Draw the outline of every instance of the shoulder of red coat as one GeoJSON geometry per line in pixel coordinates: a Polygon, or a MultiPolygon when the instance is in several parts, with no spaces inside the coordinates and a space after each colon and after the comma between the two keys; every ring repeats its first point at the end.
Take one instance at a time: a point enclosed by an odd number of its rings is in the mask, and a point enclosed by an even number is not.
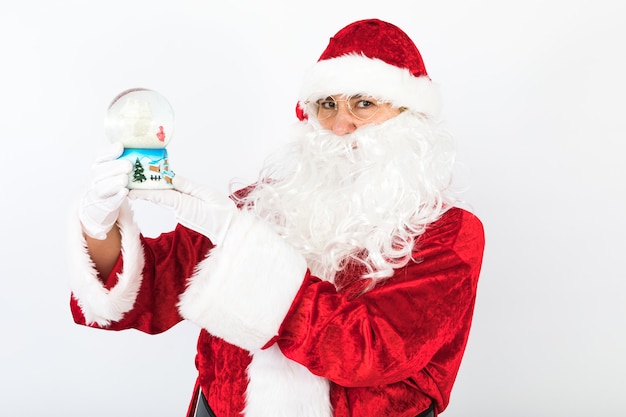
{"type": "Polygon", "coordinates": [[[428,226],[422,238],[427,241],[436,242],[445,246],[452,246],[469,244],[481,252],[484,245],[484,229],[481,220],[474,214],[462,208],[456,207],[452,207],[445,212],[439,219],[428,226]]]}

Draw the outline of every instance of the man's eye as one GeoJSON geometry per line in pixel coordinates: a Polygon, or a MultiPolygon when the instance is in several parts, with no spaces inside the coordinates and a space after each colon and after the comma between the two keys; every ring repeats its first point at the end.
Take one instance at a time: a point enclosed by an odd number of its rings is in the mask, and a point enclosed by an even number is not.
{"type": "Polygon", "coordinates": [[[321,109],[324,109],[331,110],[335,108],[335,102],[331,100],[321,100],[318,104],[321,109]]]}
{"type": "Polygon", "coordinates": [[[377,106],[377,102],[373,99],[367,98],[359,98],[356,102],[352,107],[353,108],[363,108],[363,109],[377,106]]]}

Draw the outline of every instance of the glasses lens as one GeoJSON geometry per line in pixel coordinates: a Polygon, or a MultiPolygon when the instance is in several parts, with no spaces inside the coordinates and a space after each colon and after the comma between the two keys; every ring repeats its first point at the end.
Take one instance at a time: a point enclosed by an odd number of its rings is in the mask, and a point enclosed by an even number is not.
{"type": "Polygon", "coordinates": [[[317,116],[318,120],[324,120],[329,118],[335,115],[338,109],[336,100],[331,96],[323,99],[317,100],[314,104],[314,112],[317,116]]]}
{"type": "Polygon", "coordinates": [[[378,100],[372,97],[362,96],[361,95],[357,96],[351,97],[346,100],[347,102],[349,111],[357,118],[361,120],[367,120],[373,117],[378,111],[380,107],[378,100]]]}

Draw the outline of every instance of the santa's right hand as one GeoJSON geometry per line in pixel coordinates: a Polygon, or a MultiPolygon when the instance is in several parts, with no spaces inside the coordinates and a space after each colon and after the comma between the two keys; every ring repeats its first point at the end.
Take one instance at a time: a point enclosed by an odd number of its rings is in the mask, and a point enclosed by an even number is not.
{"type": "Polygon", "coordinates": [[[116,142],[105,148],[96,158],[92,167],[91,180],[89,187],[80,200],[78,212],[84,234],[93,238],[103,240],[116,222],[120,208],[128,193],[128,178],[133,166],[129,160],[117,159],[122,153],[124,149],[122,143],[116,142]]]}

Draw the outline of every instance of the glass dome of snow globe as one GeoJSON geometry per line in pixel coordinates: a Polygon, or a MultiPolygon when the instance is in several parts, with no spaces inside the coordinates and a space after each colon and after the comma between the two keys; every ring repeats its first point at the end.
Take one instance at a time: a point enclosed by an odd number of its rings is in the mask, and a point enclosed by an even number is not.
{"type": "Polygon", "coordinates": [[[106,112],[105,123],[106,134],[111,142],[121,142],[125,148],[163,148],[168,144],[173,133],[174,123],[174,112],[169,102],[159,93],[153,90],[142,88],[132,88],[124,91],[114,98],[106,112]]]}

